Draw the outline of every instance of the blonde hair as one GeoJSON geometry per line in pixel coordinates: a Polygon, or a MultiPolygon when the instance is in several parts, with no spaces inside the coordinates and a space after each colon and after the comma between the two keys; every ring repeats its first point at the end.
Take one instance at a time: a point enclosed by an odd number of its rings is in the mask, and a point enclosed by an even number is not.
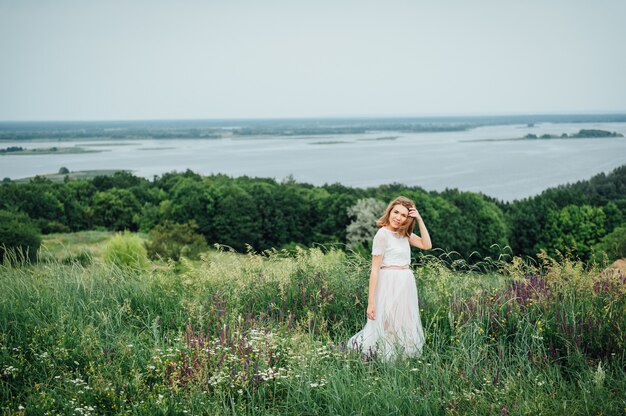
{"type": "MultiPolygon", "coordinates": [[[[385,210],[383,215],[377,220],[376,225],[379,227],[384,227],[390,224],[389,217],[392,210],[396,205],[401,205],[409,210],[415,207],[415,203],[411,200],[402,196],[400,196],[395,199],[391,201],[385,210]]],[[[401,225],[398,229],[397,233],[400,235],[404,235],[410,237],[413,231],[415,223],[415,219],[412,217],[407,217],[405,223],[401,225]]]]}

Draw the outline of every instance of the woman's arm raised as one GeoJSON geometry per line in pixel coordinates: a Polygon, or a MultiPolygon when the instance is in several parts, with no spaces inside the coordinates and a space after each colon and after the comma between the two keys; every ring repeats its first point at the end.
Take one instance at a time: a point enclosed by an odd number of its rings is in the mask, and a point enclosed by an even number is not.
{"type": "Polygon", "coordinates": [[[420,236],[413,234],[409,238],[410,245],[417,247],[423,250],[430,250],[432,247],[432,243],[427,229],[419,213],[415,207],[409,210],[409,216],[415,218],[418,223],[419,230],[420,236]]]}

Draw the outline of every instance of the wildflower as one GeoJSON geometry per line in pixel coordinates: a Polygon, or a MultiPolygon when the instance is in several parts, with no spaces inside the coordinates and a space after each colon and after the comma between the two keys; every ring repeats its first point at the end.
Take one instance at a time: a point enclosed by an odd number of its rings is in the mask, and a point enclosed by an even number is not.
{"type": "Polygon", "coordinates": [[[602,387],[605,379],[605,374],[606,374],[603,368],[602,369],[602,364],[600,361],[598,364],[597,370],[595,371],[593,380],[595,385],[598,387],[602,387]]]}
{"type": "Polygon", "coordinates": [[[2,374],[6,375],[10,375],[18,371],[18,368],[16,368],[12,366],[8,366],[8,367],[3,368],[2,374]]]}

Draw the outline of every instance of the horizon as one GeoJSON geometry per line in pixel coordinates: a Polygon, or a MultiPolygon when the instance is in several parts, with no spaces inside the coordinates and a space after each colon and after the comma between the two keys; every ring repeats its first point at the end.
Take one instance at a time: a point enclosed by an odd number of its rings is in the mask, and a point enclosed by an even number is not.
{"type": "Polygon", "coordinates": [[[17,120],[0,120],[0,124],[8,124],[75,123],[155,122],[202,122],[261,121],[283,121],[348,120],[413,120],[418,121],[442,120],[451,119],[508,118],[538,117],[542,118],[559,117],[587,117],[616,116],[626,118],[626,109],[625,111],[575,112],[561,112],[541,113],[537,112],[519,113],[458,113],[423,115],[339,115],[317,116],[271,117],[241,117],[219,118],[166,118],[144,119],[137,118],[119,119],[39,119],[17,120]]]}

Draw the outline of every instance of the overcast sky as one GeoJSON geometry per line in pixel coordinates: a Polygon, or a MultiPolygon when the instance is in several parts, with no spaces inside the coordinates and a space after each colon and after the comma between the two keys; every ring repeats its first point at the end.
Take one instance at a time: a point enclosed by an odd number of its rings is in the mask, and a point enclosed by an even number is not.
{"type": "Polygon", "coordinates": [[[577,1],[573,0],[466,1],[270,0],[178,1],[86,0],[0,0],[0,120],[71,120],[312,117],[337,116],[411,116],[534,113],[626,112],[626,0],[577,1]]]}

